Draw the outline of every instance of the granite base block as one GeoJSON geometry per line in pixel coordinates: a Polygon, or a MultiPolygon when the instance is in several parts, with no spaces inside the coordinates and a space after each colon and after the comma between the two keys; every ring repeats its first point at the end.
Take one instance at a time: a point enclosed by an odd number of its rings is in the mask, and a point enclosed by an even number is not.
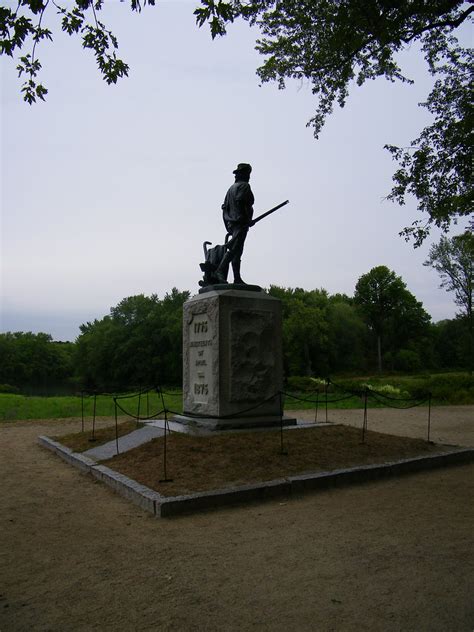
{"type": "Polygon", "coordinates": [[[297,419],[284,416],[283,420],[278,416],[264,418],[260,417],[251,418],[247,417],[225,418],[199,418],[182,415],[175,415],[172,420],[176,424],[181,424],[183,427],[182,431],[187,433],[188,429],[193,429],[197,431],[200,429],[213,431],[222,430],[239,430],[247,429],[251,430],[280,427],[282,425],[285,427],[297,425],[297,419]]]}
{"type": "MultiPolygon", "coordinates": [[[[190,298],[183,306],[183,416],[195,416],[205,419],[248,419],[248,427],[257,426],[256,421],[279,418],[281,410],[280,395],[283,379],[282,326],[281,301],[263,292],[238,291],[229,286],[190,298]]],[[[222,423],[223,427],[231,425],[222,423]]]]}

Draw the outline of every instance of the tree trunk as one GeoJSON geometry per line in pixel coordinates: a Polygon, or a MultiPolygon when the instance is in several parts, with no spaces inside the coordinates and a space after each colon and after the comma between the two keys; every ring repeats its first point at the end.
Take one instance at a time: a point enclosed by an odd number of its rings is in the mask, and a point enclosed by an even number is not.
{"type": "Polygon", "coordinates": [[[381,335],[377,333],[377,352],[378,368],[378,372],[382,374],[382,356],[381,339],[381,335]]]}
{"type": "Polygon", "coordinates": [[[473,323],[473,319],[472,308],[468,316],[468,365],[469,372],[472,377],[474,368],[474,338],[473,323]]]}
{"type": "Polygon", "coordinates": [[[312,369],[310,355],[308,345],[306,341],[305,341],[303,345],[304,360],[305,368],[305,375],[307,376],[311,376],[312,374],[312,369]]]}

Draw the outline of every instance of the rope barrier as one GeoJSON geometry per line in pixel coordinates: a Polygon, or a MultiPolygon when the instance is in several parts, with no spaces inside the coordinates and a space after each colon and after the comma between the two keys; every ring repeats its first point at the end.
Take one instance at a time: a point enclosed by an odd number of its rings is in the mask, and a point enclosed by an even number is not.
{"type": "Polygon", "coordinates": [[[166,409],[161,409],[156,413],[152,415],[144,417],[142,416],[138,417],[138,416],[131,413],[124,409],[117,401],[118,398],[114,398],[114,401],[119,409],[126,415],[136,420],[147,421],[153,419],[154,419],[160,414],[164,413],[166,409]]]}
{"type": "MultiPolygon", "coordinates": [[[[263,400],[257,404],[251,407],[244,409],[238,411],[234,413],[226,415],[220,415],[218,419],[232,419],[241,417],[244,414],[260,407],[279,396],[280,394],[280,390],[273,395],[263,400]]],[[[199,419],[207,419],[213,416],[209,415],[210,414],[204,415],[197,413],[187,412],[177,412],[167,408],[166,411],[176,415],[184,415],[188,417],[199,419]]]]}
{"type": "Polygon", "coordinates": [[[415,400],[414,398],[408,399],[404,399],[388,398],[392,401],[398,401],[402,402],[407,401],[415,401],[414,405],[404,406],[394,406],[384,402],[381,395],[375,392],[368,389],[368,393],[376,400],[386,405],[387,407],[400,410],[406,410],[420,406],[427,402],[429,400],[429,396],[425,399],[415,400]]]}
{"type": "Polygon", "coordinates": [[[365,392],[365,388],[364,388],[360,390],[354,389],[350,389],[337,384],[328,378],[327,383],[329,385],[331,385],[337,390],[349,393],[353,396],[360,397],[364,397],[365,392]]]}
{"type": "MultiPolygon", "coordinates": [[[[380,392],[369,386],[367,386],[366,389],[370,396],[380,400],[380,398],[392,401],[403,402],[417,402],[413,407],[420,405],[429,400],[430,394],[426,394],[426,396],[421,398],[401,398],[390,396],[380,392]]],[[[364,397],[365,390],[359,391],[349,389],[345,389],[341,386],[337,385],[333,382],[329,381],[332,385],[341,390],[344,390],[360,397],[364,397]]],[[[387,404],[388,408],[390,406],[387,404]]]]}
{"type": "MultiPolygon", "coordinates": [[[[306,398],[301,398],[295,395],[283,392],[282,393],[282,394],[293,399],[295,399],[299,401],[303,401],[307,402],[316,403],[319,401],[318,399],[314,400],[306,398]]],[[[340,401],[344,401],[353,397],[353,396],[354,395],[350,394],[349,395],[336,399],[327,399],[328,404],[329,403],[336,403],[340,401]]]]}
{"type": "MultiPolygon", "coordinates": [[[[431,392],[424,398],[396,398],[379,393],[368,386],[362,391],[358,391],[340,388],[328,379],[324,391],[315,391],[316,399],[309,397],[303,397],[280,390],[256,404],[231,414],[220,416],[219,419],[235,419],[261,407],[272,400],[279,398],[280,436],[280,455],[288,455],[288,450],[284,443],[283,425],[284,407],[284,398],[315,404],[315,423],[317,419],[318,406],[320,402],[320,396],[323,392],[326,409],[326,423],[327,421],[327,406],[356,397],[363,398],[363,420],[361,441],[365,444],[368,427],[368,401],[370,397],[388,407],[399,410],[406,410],[420,406],[428,402],[428,417],[427,440],[430,441],[431,421],[431,392]],[[334,398],[328,398],[328,387],[330,385],[349,394],[334,398]],[[416,402],[407,406],[390,404],[389,402],[396,402],[400,404],[408,402],[416,402]]],[[[174,480],[168,476],[167,457],[168,450],[167,437],[171,432],[168,421],[168,414],[177,415],[183,414],[194,419],[206,419],[210,416],[197,413],[182,413],[168,408],[165,403],[164,395],[174,395],[178,393],[166,393],[157,386],[144,389],[140,389],[137,393],[113,396],[115,419],[115,433],[116,453],[119,454],[118,410],[138,422],[155,419],[164,413],[163,476],[160,480],[160,484],[170,482],[174,480]],[[153,415],[149,415],[149,407],[148,394],[148,393],[155,390],[161,399],[162,408],[153,415]],[[138,396],[138,409],[136,415],[128,411],[120,404],[118,400],[130,399],[138,396]],[[147,416],[143,417],[140,413],[141,396],[147,393],[147,416]]],[[[89,441],[95,441],[96,402],[98,393],[93,391],[94,402],[92,436],[89,441]]],[[[84,390],[81,394],[82,400],[82,429],[84,425],[84,390]]]]}
{"type": "MultiPolygon", "coordinates": [[[[422,398],[397,398],[386,395],[370,388],[369,387],[369,392],[373,394],[375,397],[379,397],[390,400],[391,401],[418,401],[422,398]]],[[[421,400],[426,402],[428,398],[428,394],[425,399],[421,400]]]]}
{"type": "MultiPolygon", "coordinates": [[[[316,399],[313,399],[312,394],[306,397],[283,391],[278,391],[254,405],[230,414],[219,416],[219,419],[227,420],[236,419],[260,408],[269,402],[278,398],[280,403],[280,452],[284,455],[283,440],[283,406],[284,398],[307,403],[315,404],[315,423],[317,419],[318,407],[321,402],[320,394],[324,394],[324,402],[326,409],[326,423],[328,419],[327,412],[328,404],[335,404],[355,397],[363,399],[364,417],[362,427],[362,442],[364,443],[368,425],[368,400],[371,396],[375,401],[389,408],[400,410],[406,410],[418,407],[428,402],[429,409],[428,416],[428,441],[430,440],[431,420],[431,393],[424,398],[397,398],[380,393],[366,385],[364,391],[348,389],[334,383],[328,377],[324,391],[315,390],[316,399]],[[335,389],[347,394],[340,397],[328,397],[328,389],[330,385],[335,389]],[[409,402],[415,402],[409,405],[401,405],[409,402]],[[395,402],[399,405],[394,405],[389,402],[395,402]]],[[[136,393],[113,396],[115,411],[117,451],[118,454],[118,442],[117,409],[137,422],[155,419],[160,415],[164,414],[165,424],[165,444],[166,436],[170,431],[168,421],[168,414],[177,415],[183,414],[192,419],[206,419],[210,416],[197,413],[175,411],[167,407],[164,400],[164,395],[175,396],[179,393],[167,393],[157,386],[140,389],[136,393]],[[153,414],[149,415],[149,405],[148,394],[154,390],[161,399],[162,408],[153,414]],[[137,414],[131,413],[120,404],[119,400],[130,399],[138,397],[138,407],[137,414]],[[147,393],[147,414],[144,418],[140,413],[141,397],[147,393]]],[[[94,398],[93,424],[91,441],[95,441],[95,425],[97,392],[91,392],[90,396],[94,398]]],[[[86,391],[82,391],[82,428],[84,424],[84,395],[88,395],[86,391]]],[[[165,464],[164,481],[168,480],[165,464]]]]}
{"type": "Polygon", "coordinates": [[[149,389],[139,390],[138,392],[114,396],[114,399],[129,399],[133,398],[138,397],[149,392],[155,389],[151,388],[147,388],[149,389]]]}

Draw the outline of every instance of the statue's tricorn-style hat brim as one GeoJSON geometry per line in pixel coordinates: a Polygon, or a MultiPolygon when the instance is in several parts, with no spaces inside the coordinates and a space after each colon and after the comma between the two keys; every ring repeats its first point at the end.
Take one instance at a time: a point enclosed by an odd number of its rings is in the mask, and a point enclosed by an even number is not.
{"type": "Polygon", "coordinates": [[[251,173],[252,169],[251,165],[247,163],[240,163],[236,166],[238,167],[233,171],[233,174],[241,173],[242,172],[246,172],[251,173]]]}

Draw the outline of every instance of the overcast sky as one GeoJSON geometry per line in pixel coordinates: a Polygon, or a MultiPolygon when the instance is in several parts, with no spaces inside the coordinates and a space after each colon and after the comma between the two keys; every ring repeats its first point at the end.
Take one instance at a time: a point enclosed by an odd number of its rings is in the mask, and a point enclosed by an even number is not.
{"type": "Polygon", "coordinates": [[[422,266],[433,238],[416,251],[397,234],[419,216],[414,200],[402,208],[383,199],[389,192],[395,164],[382,146],[386,143],[407,146],[429,120],[425,111],[416,104],[427,96],[432,81],[416,48],[403,55],[403,68],[417,81],[413,87],[378,79],[352,91],[345,109],[334,111],[317,142],[306,124],[315,109],[309,85],[292,82],[284,92],[269,84],[259,87],[255,71],[261,60],[253,48],[256,32],[243,23],[230,27],[228,36],[212,42],[207,29],[197,29],[193,15],[194,1],[162,1],[136,16],[126,3],[106,3],[101,18],[119,38],[120,56],[131,66],[130,77],[110,87],[100,78],[92,53],[82,50],[79,39],[56,32],[54,43],[42,43],[37,51],[44,68],[42,78],[49,91],[46,102],[29,106],[20,99],[20,82],[11,59],[1,59],[2,84],[1,172],[2,198],[1,284],[2,308],[1,331],[46,331],[59,340],[75,340],[81,323],[106,315],[122,298],[139,293],[163,295],[173,287],[197,293],[203,240],[221,244],[225,235],[220,208],[237,162],[251,162],[256,215],[289,198],[290,204],[254,227],[248,236],[242,264],[242,278],[253,284],[325,289],[352,295],[358,278],[376,265],[385,265],[399,274],[435,321],[455,315],[453,296],[440,289],[437,272],[422,266]]]}

